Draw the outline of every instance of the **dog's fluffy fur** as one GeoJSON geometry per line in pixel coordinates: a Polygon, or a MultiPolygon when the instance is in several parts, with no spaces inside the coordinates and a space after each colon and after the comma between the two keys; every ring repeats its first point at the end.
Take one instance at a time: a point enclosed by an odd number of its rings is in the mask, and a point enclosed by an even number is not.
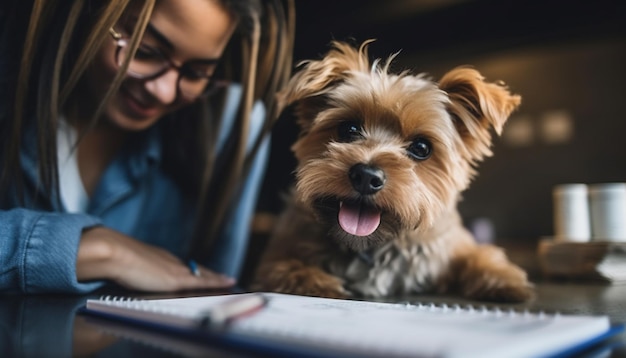
{"type": "Polygon", "coordinates": [[[489,245],[479,245],[463,226],[456,207],[461,192],[466,189],[476,173],[476,165],[486,156],[491,155],[492,132],[499,134],[510,113],[520,105],[520,97],[511,94],[503,83],[486,83],[480,73],[469,67],[456,68],[445,74],[438,83],[408,72],[391,73],[392,55],[385,63],[368,61],[367,45],[372,41],[366,41],[358,49],[343,42],[334,42],[330,51],[320,60],[306,61],[278,97],[283,108],[291,107],[301,129],[300,135],[292,148],[298,161],[295,190],[277,224],[256,273],[253,289],[329,297],[345,297],[352,296],[379,297],[425,292],[457,292],[471,299],[503,301],[522,301],[531,297],[533,291],[524,271],[507,260],[502,249],[489,245]]]}

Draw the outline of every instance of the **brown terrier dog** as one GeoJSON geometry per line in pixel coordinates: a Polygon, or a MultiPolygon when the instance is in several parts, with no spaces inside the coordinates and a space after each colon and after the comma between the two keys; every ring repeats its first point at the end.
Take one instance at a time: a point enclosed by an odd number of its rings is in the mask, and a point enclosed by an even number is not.
{"type": "Polygon", "coordinates": [[[502,84],[487,83],[475,69],[456,68],[446,74],[437,84],[420,75],[388,73],[393,55],[383,65],[379,61],[369,64],[366,40],[358,50],[345,43],[336,42],[325,57],[316,61],[306,61],[304,67],[295,74],[279,97],[283,109],[291,104],[301,129],[300,136],[292,148],[298,161],[295,189],[286,209],[279,219],[256,273],[252,289],[328,297],[347,297],[353,295],[376,297],[424,292],[458,292],[471,299],[503,301],[524,301],[534,294],[523,270],[509,262],[501,249],[488,245],[478,245],[463,225],[456,207],[460,195],[476,174],[475,167],[485,156],[491,155],[491,130],[500,133],[509,115],[520,103],[520,97],[509,93],[502,84]]]}

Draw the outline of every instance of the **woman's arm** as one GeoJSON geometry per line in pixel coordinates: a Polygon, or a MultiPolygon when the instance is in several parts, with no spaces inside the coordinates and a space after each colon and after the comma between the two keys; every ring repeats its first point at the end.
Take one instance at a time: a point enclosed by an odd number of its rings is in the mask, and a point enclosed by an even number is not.
{"type": "Polygon", "coordinates": [[[0,212],[0,292],[41,293],[47,292],[86,293],[101,287],[105,281],[112,281],[128,289],[151,291],[171,291],[191,289],[222,288],[233,286],[234,280],[215,273],[200,267],[201,276],[193,276],[186,264],[165,250],[138,241],[116,231],[101,226],[99,219],[89,215],[77,214],[41,212],[19,208],[0,212]]]}
{"type": "Polygon", "coordinates": [[[192,274],[188,265],[167,251],[151,245],[146,244],[114,230],[102,226],[87,229],[83,232],[78,253],[76,268],[78,281],[85,281],[103,279],[111,280],[124,287],[135,290],[150,291],[173,291],[230,287],[236,283],[233,279],[213,272],[200,266],[200,275],[196,276],[192,274]]]}
{"type": "Polygon", "coordinates": [[[45,292],[56,292],[83,293],[91,291],[101,286],[103,282],[99,281],[87,282],[78,282],[76,278],[76,258],[81,234],[84,229],[100,225],[100,220],[90,215],[43,212],[19,208],[0,212],[0,292],[40,293],[45,292]]]}

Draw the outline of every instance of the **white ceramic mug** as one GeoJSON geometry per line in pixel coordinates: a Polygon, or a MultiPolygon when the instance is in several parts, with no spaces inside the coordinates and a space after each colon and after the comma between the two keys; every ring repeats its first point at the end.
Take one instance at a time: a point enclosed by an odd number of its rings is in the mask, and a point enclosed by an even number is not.
{"type": "Polygon", "coordinates": [[[597,241],[611,241],[626,242],[626,183],[605,183],[601,184],[594,184],[589,186],[590,209],[592,236],[592,240],[597,241]]]}
{"type": "Polygon", "coordinates": [[[561,241],[588,242],[591,236],[588,194],[588,188],[586,184],[561,184],[553,187],[554,223],[555,240],[561,241]]]}

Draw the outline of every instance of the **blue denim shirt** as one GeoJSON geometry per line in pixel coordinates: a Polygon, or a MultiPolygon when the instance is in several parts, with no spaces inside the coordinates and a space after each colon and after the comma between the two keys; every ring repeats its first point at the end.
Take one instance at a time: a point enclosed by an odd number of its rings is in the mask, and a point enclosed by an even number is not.
{"type": "MultiPolygon", "coordinates": [[[[160,170],[161,146],[158,125],[143,134],[142,140],[131,150],[121,153],[106,169],[90,200],[86,213],[67,213],[63,207],[54,207],[54,211],[45,211],[29,197],[24,207],[20,207],[16,198],[1,203],[0,218],[0,292],[39,293],[44,292],[85,293],[100,287],[104,282],[78,282],[76,278],[76,258],[81,233],[84,229],[98,225],[105,225],[149,244],[161,247],[180,257],[186,252],[190,240],[194,215],[186,204],[177,186],[160,170]]],[[[225,218],[222,231],[208,262],[204,263],[211,269],[238,278],[245,256],[250,224],[264,173],[269,152],[269,137],[264,139],[232,212],[225,218]]],[[[241,93],[241,87],[236,85],[230,88],[217,148],[223,145],[233,124],[241,93]]],[[[35,147],[34,142],[21,152],[25,184],[32,185],[37,182],[37,171],[35,147]]],[[[262,104],[258,103],[253,110],[248,149],[259,134],[265,114],[262,104]]]]}

